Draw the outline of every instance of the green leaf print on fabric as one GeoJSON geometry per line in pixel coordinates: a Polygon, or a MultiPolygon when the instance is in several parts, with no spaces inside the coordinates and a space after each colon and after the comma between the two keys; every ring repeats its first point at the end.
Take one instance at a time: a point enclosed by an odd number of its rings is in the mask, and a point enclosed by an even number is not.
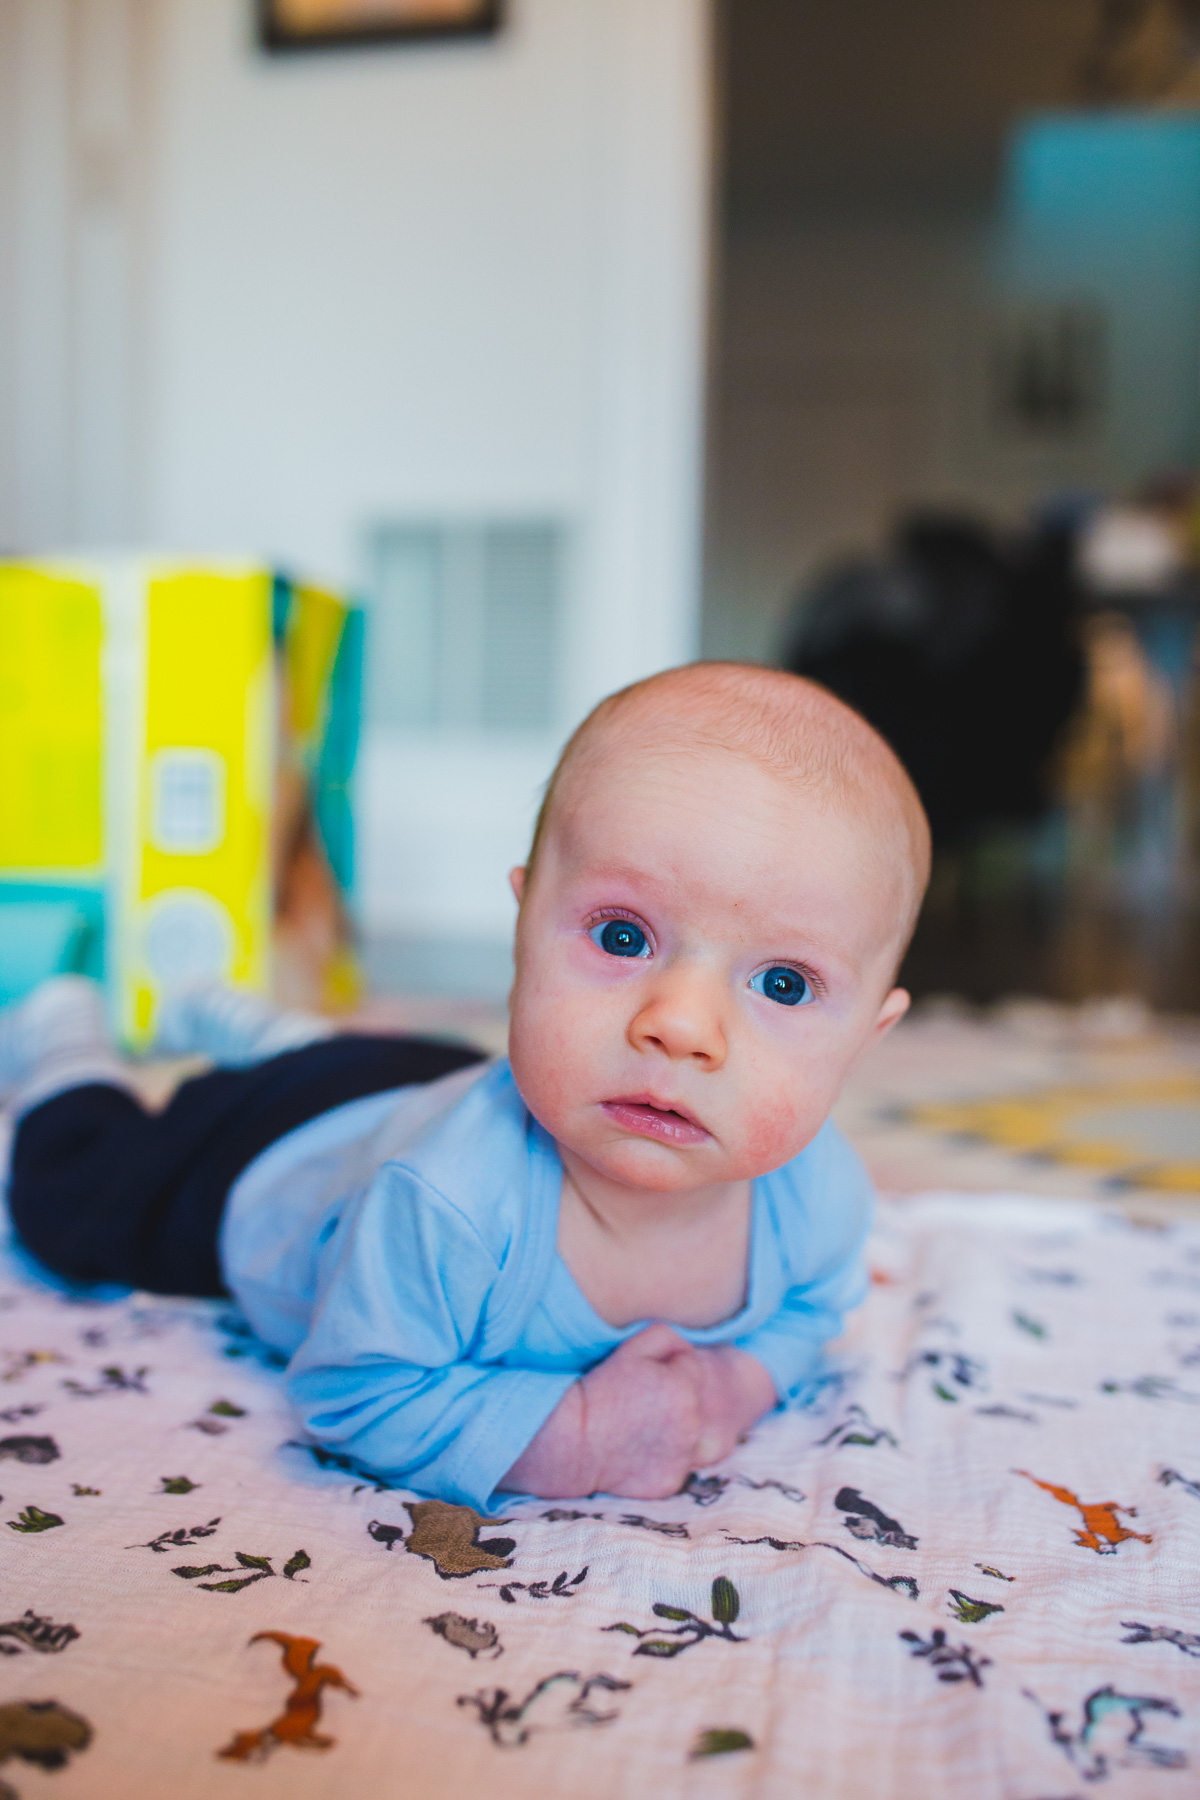
{"type": "Polygon", "coordinates": [[[689,1760],[696,1760],[748,1750],[755,1748],[753,1739],[744,1730],[733,1728],[711,1728],[699,1732],[689,1753],[689,1760]]]}
{"type": "Polygon", "coordinates": [[[41,1509],[31,1504],[19,1513],[18,1520],[7,1521],[10,1529],[23,1533],[39,1533],[63,1526],[65,1522],[61,1516],[41,1509]]]}
{"type": "Polygon", "coordinates": [[[624,1621],[602,1628],[635,1636],[640,1640],[633,1654],[665,1659],[673,1658],[707,1638],[721,1638],[731,1642],[746,1641],[730,1629],[740,1613],[740,1596],[732,1581],[727,1576],[718,1576],[712,1584],[710,1605],[713,1623],[706,1621],[689,1610],[659,1602],[651,1606],[655,1617],[675,1622],[670,1630],[653,1627],[642,1630],[624,1621]]]}
{"type": "MultiPolygon", "coordinates": [[[[263,1579],[274,1578],[280,1573],[273,1566],[273,1558],[235,1551],[236,1566],[212,1564],[202,1566],[182,1565],[173,1568],[172,1573],[187,1581],[195,1580],[204,1591],[234,1594],[263,1579]],[[219,1573],[230,1578],[213,1583],[199,1578],[219,1573]],[[239,1568],[250,1573],[239,1574],[239,1568]]],[[[311,1568],[311,1559],[305,1550],[301,1549],[294,1552],[282,1569],[283,1578],[295,1580],[303,1569],[311,1568]]]]}
{"type": "Polygon", "coordinates": [[[990,1616],[1005,1611],[1003,1605],[973,1599],[959,1590],[950,1589],[950,1609],[957,1621],[972,1624],[981,1622],[990,1616]]]}

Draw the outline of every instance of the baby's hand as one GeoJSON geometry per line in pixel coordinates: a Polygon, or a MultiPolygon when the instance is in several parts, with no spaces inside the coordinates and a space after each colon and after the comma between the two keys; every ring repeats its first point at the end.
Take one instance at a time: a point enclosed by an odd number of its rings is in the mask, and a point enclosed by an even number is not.
{"type": "Polygon", "coordinates": [[[573,1497],[599,1491],[645,1499],[664,1498],[678,1491],[692,1468],[714,1457],[703,1427],[704,1372],[699,1353],[666,1325],[656,1324],[634,1335],[574,1385],[500,1484],[503,1489],[534,1493],[546,1498],[573,1497]]]}
{"type": "Polygon", "coordinates": [[[697,1460],[701,1465],[722,1460],[759,1419],[776,1406],[777,1398],[774,1383],[763,1366],[753,1356],[730,1345],[699,1348],[696,1353],[701,1362],[703,1432],[697,1460]]]}
{"type": "Polygon", "coordinates": [[[656,1323],[630,1338],[583,1378],[584,1436],[593,1468],[592,1489],[627,1497],[662,1499],[679,1491],[692,1467],[712,1457],[701,1453],[704,1430],[704,1373],[700,1354],[668,1326],[656,1323]]]}
{"type": "Polygon", "coordinates": [[[776,1404],[772,1380],[754,1358],[730,1346],[696,1349],[665,1325],[657,1323],[630,1338],[572,1388],[500,1484],[502,1488],[558,1499],[600,1491],[631,1498],[658,1499],[677,1494],[691,1470],[721,1460],[755,1421],[776,1404]]]}

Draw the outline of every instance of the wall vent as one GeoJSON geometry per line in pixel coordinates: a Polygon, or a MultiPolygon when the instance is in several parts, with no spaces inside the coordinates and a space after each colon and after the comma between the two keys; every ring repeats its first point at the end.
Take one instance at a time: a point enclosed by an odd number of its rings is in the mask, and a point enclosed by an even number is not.
{"type": "Polygon", "coordinates": [[[560,523],[543,520],[440,522],[412,520],[381,523],[370,536],[370,632],[367,655],[367,712],[373,725],[420,731],[515,732],[551,729],[556,722],[565,561],[564,530],[560,523]]]}

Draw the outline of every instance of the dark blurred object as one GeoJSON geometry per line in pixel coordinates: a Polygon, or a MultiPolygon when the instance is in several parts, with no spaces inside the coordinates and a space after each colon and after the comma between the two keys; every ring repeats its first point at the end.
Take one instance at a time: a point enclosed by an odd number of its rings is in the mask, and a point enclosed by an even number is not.
{"type": "Polygon", "coordinates": [[[1079,600],[1073,568],[1074,530],[1069,522],[1047,522],[1013,545],[1004,544],[985,525],[967,517],[920,513],[901,523],[889,558],[848,562],[822,576],[797,605],[783,666],[819,681],[862,713],[886,738],[911,774],[929,816],[936,847],[953,849],[975,837],[983,826],[1035,820],[1047,807],[1047,764],[1081,691],[1082,661],[1073,626],[1079,600]]]}
{"type": "Polygon", "coordinates": [[[285,51],[376,45],[398,39],[474,35],[495,32],[501,21],[501,0],[258,0],[260,38],[266,50],[285,51]]]}
{"type": "Polygon", "coordinates": [[[1078,67],[1076,84],[1077,96],[1089,105],[1138,104],[1161,101],[1185,104],[1195,100],[1198,65],[1200,61],[1200,0],[1099,0],[1092,33],[1078,67]]]}

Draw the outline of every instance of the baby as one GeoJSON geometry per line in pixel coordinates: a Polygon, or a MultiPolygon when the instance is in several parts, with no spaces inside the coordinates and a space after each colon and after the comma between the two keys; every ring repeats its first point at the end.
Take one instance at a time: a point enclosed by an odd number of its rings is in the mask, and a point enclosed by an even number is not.
{"type": "Polygon", "coordinates": [[[0,1018],[0,1070],[18,1117],[9,1194],[15,1226],[31,1250],[64,1275],[187,1293],[232,1291],[260,1336],[288,1356],[287,1393],[312,1437],[399,1483],[486,1511],[506,1492],[658,1498],[677,1492],[692,1470],[722,1459],[757,1420],[804,1384],[864,1288],[862,1249],[871,1211],[869,1180],[827,1117],[854,1059],[905,1014],[909,996],[892,984],[928,878],[928,831],[915,791],[889,748],[858,716],[813,683],[765,669],[703,663],[657,675],[603,701],[571,738],[549,783],[527,864],[510,877],[519,904],[509,1059],[491,1063],[448,1045],[346,1035],[232,994],[185,995],[166,1015],[169,1041],[239,1062],[186,1083],[161,1115],[142,1110],[101,1038],[92,991],[62,980],[0,1018]]]}

